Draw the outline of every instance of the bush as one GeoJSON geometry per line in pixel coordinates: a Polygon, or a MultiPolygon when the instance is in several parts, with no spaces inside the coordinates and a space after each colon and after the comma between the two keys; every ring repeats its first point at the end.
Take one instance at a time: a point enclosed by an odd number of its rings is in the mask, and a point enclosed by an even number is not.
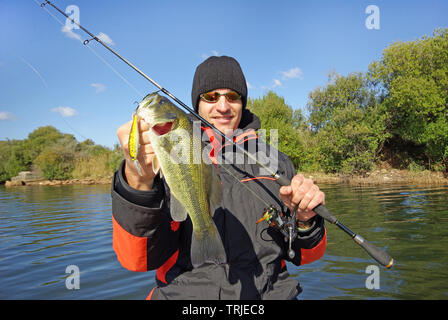
{"type": "Polygon", "coordinates": [[[18,140],[10,140],[6,141],[0,141],[0,184],[8,180],[17,175],[20,171],[24,171],[29,169],[29,167],[26,163],[23,150],[23,145],[22,141],[18,140]]]}
{"type": "Polygon", "coordinates": [[[326,87],[317,89],[310,93],[310,99],[307,105],[310,115],[310,123],[316,139],[320,162],[325,172],[363,173],[370,170],[377,159],[384,143],[390,135],[387,131],[388,115],[376,96],[376,92],[372,90],[370,84],[362,73],[354,73],[345,77],[336,74],[332,74],[326,87]]]}
{"type": "Polygon", "coordinates": [[[43,150],[40,155],[36,158],[35,162],[39,168],[42,172],[44,178],[48,180],[66,180],[72,178],[72,173],[74,166],[74,154],[68,150],[62,145],[54,145],[51,147],[49,147],[43,150]]]}

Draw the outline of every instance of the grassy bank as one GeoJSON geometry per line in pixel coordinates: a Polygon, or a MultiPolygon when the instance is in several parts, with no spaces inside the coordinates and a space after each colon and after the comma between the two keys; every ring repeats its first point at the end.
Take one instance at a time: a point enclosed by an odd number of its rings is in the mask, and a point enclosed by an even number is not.
{"type": "MultiPolygon", "coordinates": [[[[317,184],[337,184],[360,185],[373,185],[396,184],[423,185],[448,185],[448,178],[439,172],[432,172],[427,170],[421,171],[416,171],[392,169],[386,169],[382,168],[369,172],[363,175],[347,174],[328,174],[321,172],[302,172],[306,178],[311,178],[317,184]]],[[[110,184],[113,178],[91,178],[87,177],[82,179],[56,180],[22,181],[11,182],[7,181],[5,187],[18,186],[47,186],[60,185],[81,184],[85,185],[98,184],[110,184]]]]}
{"type": "Polygon", "coordinates": [[[317,184],[322,183],[348,184],[351,185],[372,185],[395,184],[426,185],[448,185],[448,178],[444,176],[441,172],[434,172],[426,170],[422,171],[416,171],[393,169],[378,169],[362,175],[348,174],[327,174],[320,172],[302,173],[307,177],[313,179],[317,184]]]}

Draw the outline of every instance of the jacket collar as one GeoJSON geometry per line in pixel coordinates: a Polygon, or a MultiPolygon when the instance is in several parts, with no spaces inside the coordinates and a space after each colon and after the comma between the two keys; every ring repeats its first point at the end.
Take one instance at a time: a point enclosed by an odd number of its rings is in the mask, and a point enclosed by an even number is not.
{"type": "MultiPolygon", "coordinates": [[[[232,135],[232,139],[234,143],[242,143],[250,139],[256,139],[257,137],[256,130],[260,129],[261,125],[259,118],[254,114],[245,108],[243,111],[242,118],[238,127],[232,135]]],[[[201,126],[202,130],[208,135],[210,143],[212,144],[215,149],[219,149],[230,143],[222,144],[225,142],[223,138],[217,133],[216,133],[209,127],[201,126]]]]}
{"type": "MultiPolygon", "coordinates": [[[[235,131],[231,137],[234,143],[241,144],[249,140],[256,139],[258,138],[255,130],[259,129],[261,127],[259,118],[254,114],[245,108],[243,111],[242,118],[238,127],[235,131]]],[[[226,146],[230,146],[230,143],[225,141],[219,134],[209,127],[200,127],[206,133],[209,138],[209,141],[212,147],[212,149],[209,154],[209,158],[216,164],[216,156],[218,152],[226,146]]]]}

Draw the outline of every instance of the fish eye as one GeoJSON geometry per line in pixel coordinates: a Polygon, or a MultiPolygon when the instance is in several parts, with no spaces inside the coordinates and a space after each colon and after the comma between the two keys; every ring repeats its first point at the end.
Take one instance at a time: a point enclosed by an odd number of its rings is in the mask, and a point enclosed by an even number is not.
{"type": "Polygon", "coordinates": [[[159,100],[159,104],[164,104],[166,101],[166,99],[162,98],[159,100]]]}

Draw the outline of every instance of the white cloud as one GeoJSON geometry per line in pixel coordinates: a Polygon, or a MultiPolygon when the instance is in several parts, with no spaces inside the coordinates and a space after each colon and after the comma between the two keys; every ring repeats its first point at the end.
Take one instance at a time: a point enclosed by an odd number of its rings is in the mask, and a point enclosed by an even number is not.
{"type": "Polygon", "coordinates": [[[303,73],[301,69],[297,67],[295,68],[293,68],[286,71],[280,71],[280,72],[282,75],[283,80],[289,79],[298,78],[302,79],[303,73]]]}
{"type": "Polygon", "coordinates": [[[247,81],[246,82],[247,88],[250,89],[255,89],[255,88],[252,84],[247,81]]]}
{"type": "Polygon", "coordinates": [[[91,86],[96,89],[96,93],[99,93],[104,91],[108,88],[103,84],[99,83],[92,83],[91,86]]]}
{"type": "Polygon", "coordinates": [[[13,120],[15,117],[12,113],[3,111],[0,111],[0,121],[2,121],[13,120]]]}
{"type": "Polygon", "coordinates": [[[277,87],[282,86],[282,85],[281,81],[277,79],[273,79],[273,83],[274,83],[272,87],[274,88],[277,87]]]}
{"type": "Polygon", "coordinates": [[[102,32],[100,32],[97,36],[97,38],[101,40],[103,42],[108,45],[113,45],[115,44],[111,38],[106,34],[102,32]]]}
{"type": "Polygon", "coordinates": [[[72,28],[68,27],[69,26],[64,25],[61,30],[66,36],[73,39],[78,39],[76,40],[82,41],[81,36],[77,34],[72,31],[72,28]]]}
{"type": "Polygon", "coordinates": [[[58,113],[63,117],[71,117],[77,114],[77,111],[74,109],[70,107],[66,107],[61,106],[54,108],[50,109],[52,110],[50,111],[58,113]]]}

